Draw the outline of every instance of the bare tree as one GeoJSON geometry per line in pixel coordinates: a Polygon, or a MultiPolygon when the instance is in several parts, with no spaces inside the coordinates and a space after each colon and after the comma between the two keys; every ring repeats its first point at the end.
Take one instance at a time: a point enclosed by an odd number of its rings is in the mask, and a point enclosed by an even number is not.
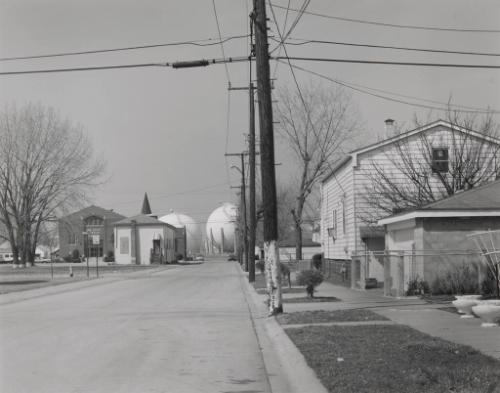
{"type": "MultiPolygon", "coordinates": [[[[393,142],[394,150],[385,155],[390,165],[385,165],[375,161],[371,162],[371,170],[364,172],[369,181],[363,197],[369,207],[362,218],[369,224],[375,224],[381,217],[425,205],[464,190],[470,189],[490,181],[500,178],[500,143],[497,125],[493,121],[490,114],[480,118],[454,111],[448,111],[448,121],[452,126],[449,132],[448,145],[444,152],[439,153],[440,142],[436,143],[435,137],[431,133],[423,132],[418,135],[418,139],[404,138],[393,142]]],[[[415,118],[414,122],[417,127],[423,126],[422,122],[415,118]]]]}
{"type": "Polygon", "coordinates": [[[105,168],[102,161],[94,159],[91,143],[80,126],[72,124],[67,120],[62,120],[52,108],[46,108],[40,105],[29,104],[19,109],[7,107],[0,114],[0,222],[4,225],[12,249],[14,265],[24,264],[33,262],[40,229],[43,223],[51,219],[69,205],[76,204],[83,200],[88,187],[96,185],[105,168]]]}
{"type": "Polygon", "coordinates": [[[304,208],[306,201],[323,176],[330,170],[331,165],[341,154],[358,129],[358,125],[356,113],[349,95],[341,88],[329,89],[316,85],[311,85],[294,93],[284,88],[280,90],[276,112],[278,122],[278,130],[281,136],[287,141],[297,160],[297,186],[294,193],[295,199],[295,206],[291,211],[295,229],[296,251],[296,259],[302,259],[302,228],[304,208]]]}

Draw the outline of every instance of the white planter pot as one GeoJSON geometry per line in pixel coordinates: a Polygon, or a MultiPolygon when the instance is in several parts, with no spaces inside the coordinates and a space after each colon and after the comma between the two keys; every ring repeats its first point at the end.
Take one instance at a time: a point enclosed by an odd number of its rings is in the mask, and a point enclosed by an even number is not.
{"type": "Polygon", "coordinates": [[[486,304],[487,305],[496,305],[500,306],[500,299],[489,299],[487,300],[482,300],[478,302],[478,305],[486,304]]]}
{"type": "Polygon", "coordinates": [[[464,314],[460,317],[463,318],[474,318],[474,315],[472,313],[472,308],[477,305],[478,305],[480,301],[476,299],[461,298],[454,301],[452,303],[457,309],[459,313],[464,314]]]}
{"type": "Polygon", "coordinates": [[[484,321],[481,326],[484,327],[492,327],[499,326],[500,318],[500,305],[490,304],[486,304],[482,303],[472,307],[472,312],[478,316],[484,321]]]}
{"type": "Polygon", "coordinates": [[[470,299],[477,300],[481,299],[482,295],[454,295],[457,300],[462,299],[470,299]]]}

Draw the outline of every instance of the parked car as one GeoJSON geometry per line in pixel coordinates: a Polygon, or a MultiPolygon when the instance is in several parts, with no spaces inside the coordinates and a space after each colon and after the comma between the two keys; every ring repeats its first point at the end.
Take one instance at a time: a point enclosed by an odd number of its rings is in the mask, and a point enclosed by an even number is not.
{"type": "Polygon", "coordinates": [[[228,257],[228,261],[237,261],[237,259],[236,255],[232,254],[231,253],[228,257]]]}
{"type": "Polygon", "coordinates": [[[194,260],[197,261],[204,261],[204,259],[203,255],[199,254],[195,256],[194,260]]]}

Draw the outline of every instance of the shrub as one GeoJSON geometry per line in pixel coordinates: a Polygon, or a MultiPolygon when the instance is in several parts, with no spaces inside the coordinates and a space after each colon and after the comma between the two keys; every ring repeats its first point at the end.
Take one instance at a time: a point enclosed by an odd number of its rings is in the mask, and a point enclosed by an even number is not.
{"type": "Polygon", "coordinates": [[[429,284],[424,280],[417,277],[417,278],[410,280],[408,284],[408,288],[406,292],[406,296],[411,296],[422,295],[428,293],[429,293],[430,287],[429,289],[429,284]]]}
{"type": "Polygon", "coordinates": [[[114,256],[114,252],[110,250],[111,251],[108,251],[106,256],[104,257],[104,261],[107,262],[114,262],[115,260],[114,256]]]}
{"type": "Polygon", "coordinates": [[[80,253],[78,249],[74,249],[72,252],[71,256],[72,256],[73,261],[80,261],[80,253]]]}
{"type": "Polygon", "coordinates": [[[304,270],[297,274],[296,281],[298,285],[306,287],[306,292],[309,297],[314,297],[314,293],[315,287],[322,283],[324,278],[322,273],[318,270],[312,269],[310,270],[304,270]]]}
{"type": "Polygon", "coordinates": [[[497,280],[496,280],[494,272],[490,269],[488,269],[487,272],[485,279],[482,281],[481,286],[481,294],[487,296],[498,295],[497,290],[497,280]]]}
{"type": "Polygon", "coordinates": [[[322,254],[314,254],[312,258],[312,266],[314,269],[321,270],[322,266],[322,254]]]}
{"type": "Polygon", "coordinates": [[[467,294],[479,292],[478,278],[477,271],[474,267],[469,264],[463,263],[459,265],[451,267],[446,271],[442,273],[433,280],[431,284],[431,290],[432,294],[437,295],[467,294]]]}
{"type": "Polygon", "coordinates": [[[265,266],[265,262],[263,260],[259,260],[259,261],[255,263],[256,268],[260,271],[261,274],[264,274],[265,266]]]}
{"type": "Polygon", "coordinates": [[[176,256],[176,261],[184,260],[183,259],[183,254],[181,253],[177,253],[176,256]]]}

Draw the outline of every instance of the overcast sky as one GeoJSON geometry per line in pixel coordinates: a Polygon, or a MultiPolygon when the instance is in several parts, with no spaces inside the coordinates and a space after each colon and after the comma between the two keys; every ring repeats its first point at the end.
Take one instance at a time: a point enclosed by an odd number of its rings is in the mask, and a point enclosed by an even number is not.
{"type": "MultiPolygon", "coordinates": [[[[110,181],[94,194],[95,204],[129,215],[139,213],[144,192],[148,192],[153,211],[161,215],[172,209],[190,215],[201,222],[223,201],[236,201],[235,190],[229,187],[239,185],[239,174],[229,166],[239,164],[238,158],[225,158],[224,153],[240,152],[246,148],[244,134],[248,132],[248,97],[244,91],[227,92],[228,80],[224,65],[175,71],[170,68],[146,68],[0,77],[0,104],[37,102],[57,108],[62,116],[83,124],[93,141],[97,152],[106,156],[110,181]]],[[[217,39],[218,33],[212,1],[192,0],[0,0],[0,58],[18,56],[114,48],[192,40],[217,39]]],[[[455,105],[500,110],[500,70],[433,68],[296,61],[298,66],[359,87],[379,95],[420,104],[442,107],[441,104],[391,95],[387,92],[446,103],[451,95],[455,105]]],[[[500,31],[500,2],[492,0],[471,1],[467,0],[412,1],[392,0],[327,1],[311,0],[307,12],[346,18],[409,26],[500,31]]],[[[392,27],[344,21],[304,14],[293,31],[290,37],[353,43],[450,50],[500,53],[500,32],[465,32],[392,27]]],[[[180,46],[34,60],[1,61],[0,71],[144,63],[222,57],[220,45],[202,47],[186,45],[180,46]]],[[[288,55],[297,56],[375,60],[500,65],[500,57],[402,51],[333,45],[308,44],[288,47],[288,55]]],[[[383,122],[388,116],[403,124],[410,123],[414,113],[424,117],[428,110],[349,90],[364,127],[365,140],[372,140],[383,131],[383,122]]],[[[248,34],[248,16],[251,0],[215,0],[221,33],[225,37],[248,34]]],[[[278,182],[284,182],[291,174],[291,161],[281,140],[277,139],[277,160],[285,164],[277,168],[278,182]]],[[[248,85],[248,63],[228,64],[229,78],[233,86],[248,85]]],[[[229,41],[224,46],[226,56],[247,56],[249,42],[244,38],[229,41]]],[[[276,74],[276,85],[293,88],[289,68],[280,64],[276,74]]],[[[318,78],[297,69],[298,82],[305,84],[318,78]]],[[[274,8],[282,30],[285,17],[285,10],[274,8]]],[[[290,0],[291,8],[300,8],[303,0],[290,0]]],[[[286,7],[288,0],[274,0],[275,5],[286,7]]],[[[288,17],[288,26],[298,13],[291,11],[288,17]]],[[[277,29],[270,23],[271,34],[277,36],[277,29]]],[[[322,84],[329,87],[333,82],[322,80],[322,84]]]]}

